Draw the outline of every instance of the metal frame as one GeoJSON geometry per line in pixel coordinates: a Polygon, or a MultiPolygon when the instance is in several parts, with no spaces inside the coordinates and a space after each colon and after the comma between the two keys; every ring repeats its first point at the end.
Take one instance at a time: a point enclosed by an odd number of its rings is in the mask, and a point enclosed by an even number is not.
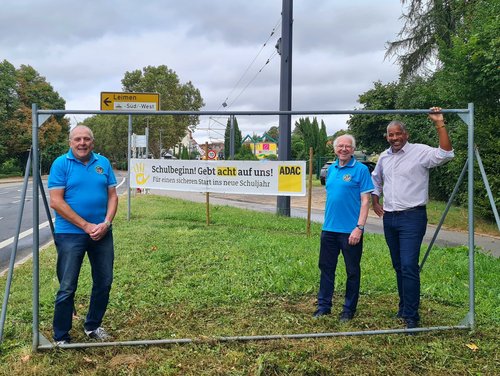
{"type": "MultiPolygon", "coordinates": [[[[453,326],[443,326],[409,329],[398,329],[376,330],[345,332],[263,335],[247,336],[220,337],[211,338],[209,342],[218,341],[222,342],[233,341],[249,341],[283,339],[315,338],[345,336],[422,332],[441,330],[466,329],[474,329],[475,321],[475,312],[474,235],[474,218],[473,214],[474,196],[473,184],[474,180],[474,107],[471,102],[466,109],[454,109],[442,110],[443,113],[456,113],[468,125],[468,224],[469,234],[468,238],[469,256],[469,311],[460,324],[453,326]]],[[[74,114],[94,115],[98,114],[109,115],[129,115],[128,128],[128,141],[130,149],[130,141],[132,125],[132,115],[146,115],[142,111],[88,111],[66,110],[39,110],[36,104],[32,104],[32,135],[33,203],[33,336],[32,347],[33,351],[52,349],[56,347],[39,332],[39,219],[38,194],[40,182],[39,173],[39,161],[38,138],[39,127],[52,115],[65,115],[74,114]]],[[[336,110],[314,111],[160,111],[147,113],[148,116],[177,115],[218,115],[229,116],[240,115],[245,116],[268,115],[335,115],[370,114],[374,115],[391,114],[429,114],[429,109],[410,109],[406,110],[336,110]]],[[[126,341],[95,343],[76,343],[59,346],[63,348],[78,348],[116,346],[198,343],[204,340],[184,338],[182,339],[126,341]]],[[[128,171],[128,195],[129,211],[128,215],[130,218],[130,165],[128,171]]],[[[459,180],[458,185],[465,172],[465,165],[459,180]]],[[[438,225],[434,239],[439,231],[438,225]]],[[[430,248],[425,256],[426,259],[430,248]]],[[[446,209],[442,219],[446,214],[446,209]]],[[[130,153],[128,157],[130,162],[130,153]]]]}

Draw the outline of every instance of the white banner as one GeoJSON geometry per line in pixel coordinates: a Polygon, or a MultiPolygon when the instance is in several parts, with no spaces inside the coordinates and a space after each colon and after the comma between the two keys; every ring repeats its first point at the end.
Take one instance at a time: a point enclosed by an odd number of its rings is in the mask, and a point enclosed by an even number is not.
{"type": "Polygon", "coordinates": [[[147,159],[131,159],[130,173],[131,179],[131,188],[143,188],[184,191],[271,195],[292,196],[304,196],[306,192],[306,161],[219,161],[187,160],[147,159]]]}

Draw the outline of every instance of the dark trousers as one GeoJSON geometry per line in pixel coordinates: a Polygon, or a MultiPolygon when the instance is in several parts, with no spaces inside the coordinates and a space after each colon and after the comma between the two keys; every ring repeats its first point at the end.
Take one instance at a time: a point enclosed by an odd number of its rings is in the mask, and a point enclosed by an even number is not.
{"type": "Polygon", "coordinates": [[[325,231],[322,231],[321,236],[319,261],[320,277],[320,286],[318,296],[318,309],[324,311],[330,311],[332,306],[332,299],[334,291],[335,281],[335,273],[340,251],[342,251],[346,269],[347,278],[346,283],[345,302],[343,307],[343,311],[351,314],[355,313],[359,296],[361,272],[360,264],[362,253],[362,247],[363,237],[357,245],[351,247],[348,243],[348,239],[351,234],[325,231]]]}
{"type": "Polygon", "coordinates": [[[84,325],[85,330],[94,330],[101,325],[108,304],[113,275],[114,249],[112,232],[110,231],[100,241],[94,241],[86,234],[55,234],[55,242],[58,256],[57,261],[57,274],[60,284],[56,297],[53,324],[54,333],[53,337],[55,341],[70,340],[69,332],[72,326],[72,318],[75,293],[77,289],[78,280],[85,253],[87,253],[90,263],[93,283],[88,313],[84,325]]]}
{"type": "Polygon", "coordinates": [[[399,309],[398,313],[404,318],[419,321],[419,316],[420,290],[419,257],[421,244],[426,231],[427,219],[426,211],[424,206],[398,212],[385,212],[383,218],[385,238],[389,248],[392,262],[396,274],[399,297],[399,309]]]}

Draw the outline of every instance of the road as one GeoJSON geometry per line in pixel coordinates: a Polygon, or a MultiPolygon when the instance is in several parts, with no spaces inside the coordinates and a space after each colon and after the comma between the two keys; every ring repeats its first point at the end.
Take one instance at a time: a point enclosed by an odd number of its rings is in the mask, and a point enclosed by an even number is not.
{"type": "MultiPolygon", "coordinates": [[[[0,275],[6,272],[9,266],[18,222],[23,184],[22,179],[16,178],[12,179],[0,179],[0,275]]],[[[32,183],[31,178],[28,184],[22,217],[20,235],[16,255],[16,263],[32,255],[33,234],[33,207],[32,203],[33,199],[32,183]]],[[[48,220],[47,212],[44,206],[41,194],[39,192],[39,242],[41,246],[51,241],[52,236],[48,220]]],[[[125,175],[124,171],[116,174],[119,185],[118,190],[119,195],[126,191],[125,175]]],[[[44,191],[48,198],[47,179],[43,176],[44,191]]],[[[50,209],[50,216],[53,217],[53,211],[50,209]]]]}
{"type": "MultiPolygon", "coordinates": [[[[11,182],[0,184],[0,274],[8,267],[12,250],[14,238],[18,224],[20,210],[22,203],[21,199],[23,186],[23,182],[18,179],[11,182]]],[[[32,206],[33,196],[32,185],[30,181],[27,188],[22,217],[18,246],[18,250],[16,260],[20,260],[30,255],[32,250],[33,204],[32,206]]],[[[45,244],[52,238],[46,210],[43,203],[42,197],[39,193],[39,202],[40,244],[45,244]]],[[[47,193],[45,180],[44,185],[45,192],[47,193]]]]}

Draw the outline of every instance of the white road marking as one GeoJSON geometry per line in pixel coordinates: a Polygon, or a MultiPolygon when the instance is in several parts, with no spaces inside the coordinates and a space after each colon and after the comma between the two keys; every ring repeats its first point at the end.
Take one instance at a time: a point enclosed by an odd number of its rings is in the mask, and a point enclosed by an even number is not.
{"type": "MultiPolygon", "coordinates": [[[[0,248],[6,247],[14,242],[15,237],[12,237],[4,241],[0,242],[0,248]]],[[[31,228],[19,234],[19,239],[21,239],[30,235],[33,233],[33,229],[31,228]]],[[[49,221],[47,221],[39,225],[39,229],[45,228],[45,227],[49,226],[49,221]]]]}

